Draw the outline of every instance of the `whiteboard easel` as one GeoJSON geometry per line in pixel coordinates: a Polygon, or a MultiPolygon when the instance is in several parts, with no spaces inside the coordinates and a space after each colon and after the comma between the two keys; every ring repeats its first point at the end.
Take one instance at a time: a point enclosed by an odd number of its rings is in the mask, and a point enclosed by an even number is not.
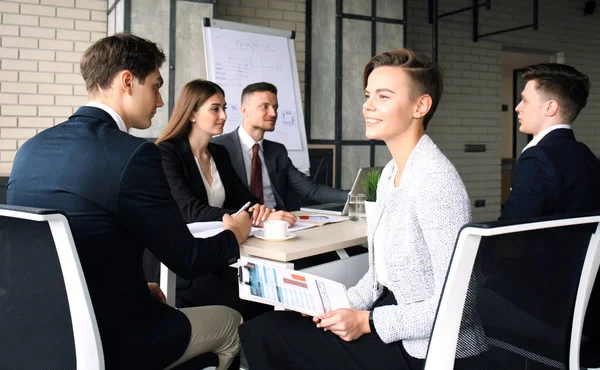
{"type": "Polygon", "coordinates": [[[225,133],[235,130],[242,122],[240,110],[242,89],[247,85],[258,82],[268,82],[277,86],[279,108],[275,131],[266,133],[265,138],[285,145],[290,158],[296,167],[306,173],[309,168],[308,150],[294,44],[294,32],[213,19],[204,18],[204,39],[207,73],[207,79],[218,84],[224,89],[228,110],[228,116],[224,129],[225,133]]]}

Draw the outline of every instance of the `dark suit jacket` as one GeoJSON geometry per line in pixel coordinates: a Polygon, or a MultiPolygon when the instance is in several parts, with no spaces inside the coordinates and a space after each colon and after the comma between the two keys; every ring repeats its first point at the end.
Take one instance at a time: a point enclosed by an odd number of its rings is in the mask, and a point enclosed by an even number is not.
{"type": "Polygon", "coordinates": [[[147,247],[172,270],[181,276],[192,278],[227,265],[239,257],[239,248],[233,232],[227,231],[208,239],[195,239],[189,232],[177,206],[173,200],[162,168],[160,151],[154,144],[120,131],[111,116],[102,110],[91,107],[81,107],[68,121],[44,131],[27,141],[18,151],[7,187],[8,204],[64,210],[67,214],[92,301],[102,341],[107,369],[162,369],[179,358],[186,348],[190,337],[190,323],[182,312],[159,302],[150,295],[141,265],[143,249],[147,247]]]}
{"type": "Polygon", "coordinates": [[[509,220],[543,216],[548,216],[584,212],[600,211],[600,162],[585,144],[576,141],[572,130],[566,129],[557,129],[549,133],[536,145],[524,151],[518,160],[514,169],[511,193],[505,204],[500,218],[509,220]]]}
{"type": "MultiPolygon", "coordinates": [[[[285,146],[279,143],[264,139],[263,144],[263,153],[269,177],[277,205],[277,209],[292,211],[299,209],[300,204],[293,202],[293,198],[288,196],[289,189],[293,190],[302,200],[316,203],[345,202],[347,198],[348,192],[336,189],[316,183],[297,169],[290,160],[285,146]]],[[[213,138],[213,142],[223,146],[228,150],[235,171],[245,185],[249,188],[239,135],[237,129],[229,133],[213,138]]]]}
{"type": "Polygon", "coordinates": [[[259,202],[257,198],[251,194],[247,187],[240,180],[232,166],[228,152],[223,146],[212,143],[209,144],[208,148],[215,163],[225,190],[225,201],[222,208],[208,206],[207,192],[190,147],[187,134],[177,139],[161,142],[158,146],[162,154],[162,164],[174,198],[177,203],[186,222],[211,221],[220,221],[224,214],[235,212],[249,200],[254,204],[259,202]]]}

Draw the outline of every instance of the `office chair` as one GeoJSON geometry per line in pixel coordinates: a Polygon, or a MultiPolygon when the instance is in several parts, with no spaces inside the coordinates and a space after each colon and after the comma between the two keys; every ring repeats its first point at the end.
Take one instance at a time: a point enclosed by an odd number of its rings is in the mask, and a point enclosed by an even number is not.
{"type": "Polygon", "coordinates": [[[495,222],[465,225],[459,234],[441,298],[432,332],[425,366],[425,370],[463,369],[468,370],[491,369],[529,370],[540,369],[580,369],[580,351],[584,318],[600,261],[600,235],[599,231],[600,215],[585,215],[571,218],[549,218],[515,222],[495,222]]]}
{"type": "Polygon", "coordinates": [[[0,205],[0,369],[73,369],[104,370],[104,360],[101,341],[86,283],[67,219],[60,211],[0,205]]]}

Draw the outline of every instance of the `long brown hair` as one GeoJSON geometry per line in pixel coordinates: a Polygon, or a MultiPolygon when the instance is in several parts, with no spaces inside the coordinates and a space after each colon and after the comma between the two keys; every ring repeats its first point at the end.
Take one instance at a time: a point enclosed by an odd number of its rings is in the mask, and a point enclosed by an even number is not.
{"type": "Polygon", "coordinates": [[[210,81],[200,79],[196,79],[189,82],[183,87],[176,102],[174,109],[168,124],[164,131],[156,141],[156,144],[165,141],[177,138],[182,135],[189,133],[191,125],[190,117],[195,112],[212,96],[219,93],[225,96],[223,89],[218,85],[210,81]]]}

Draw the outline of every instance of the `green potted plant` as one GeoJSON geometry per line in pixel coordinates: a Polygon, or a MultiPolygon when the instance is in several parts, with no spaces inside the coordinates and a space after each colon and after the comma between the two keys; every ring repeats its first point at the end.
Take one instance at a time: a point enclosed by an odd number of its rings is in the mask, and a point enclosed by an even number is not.
{"type": "Polygon", "coordinates": [[[369,221],[370,215],[375,207],[375,203],[377,195],[377,188],[380,177],[382,172],[382,168],[375,168],[368,173],[365,178],[361,180],[364,190],[366,199],[365,202],[365,210],[367,217],[367,224],[369,221]]]}

